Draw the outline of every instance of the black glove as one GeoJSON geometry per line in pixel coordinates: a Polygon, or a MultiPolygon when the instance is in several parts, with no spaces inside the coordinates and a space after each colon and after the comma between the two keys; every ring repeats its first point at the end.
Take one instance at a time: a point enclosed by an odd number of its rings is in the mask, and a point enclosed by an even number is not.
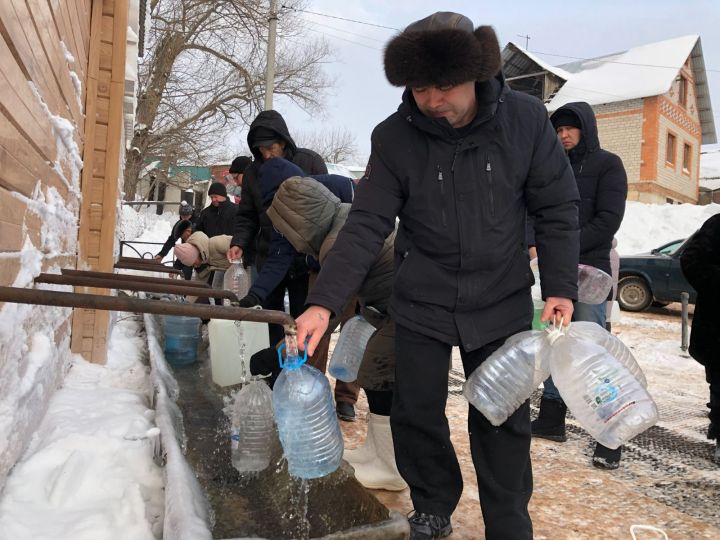
{"type": "Polygon", "coordinates": [[[246,296],[239,300],[239,307],[250,308],[261,304],[261,300],[255,293],[249,292],[246,296]]]}

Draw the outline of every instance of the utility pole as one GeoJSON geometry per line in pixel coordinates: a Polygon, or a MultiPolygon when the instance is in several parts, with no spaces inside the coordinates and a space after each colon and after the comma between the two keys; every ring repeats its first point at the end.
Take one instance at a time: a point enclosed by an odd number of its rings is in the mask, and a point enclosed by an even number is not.
{"type": "Polygon", "coordinates": [[[520,37],[525,39],[525,49],[528,50],[529,50],[529,42],[530,36],[528,35],[517,35],[517,37],[520,37]]]}
{"type": "Polygon", "coordinates": [[[277,6],[277,0],[270,0],[270,5],[269,28],[267,54],[266,77],[265,91],[264,110],[270,110],[273,106],[273,99],[275,68],[275,49],[277,29],[277,21],[278,17],[277,6]]]}

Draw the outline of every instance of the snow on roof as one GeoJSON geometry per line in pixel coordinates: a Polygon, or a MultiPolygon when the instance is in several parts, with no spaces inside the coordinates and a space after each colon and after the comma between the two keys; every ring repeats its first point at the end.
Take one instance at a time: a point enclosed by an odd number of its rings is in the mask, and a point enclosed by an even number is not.
{"type": "Polygon", "coordinates": [[[669,91],[673,81],[698,42],[699,36],[691,35],[636,47],[622,52],[591,59],[580,60],[559,66],[571,75],[548,105],[548,109],[552,111],[567,103],[575,101],[585,101],[592,105],[626,100],[664,94],[669,91]]]}
{"type": "Polygon", "coordinates": [[[552,74],[562,69],[567,73],[566,82],[547,105],[548,110],[552,112],[567,103],[581,101],[596,105],[665,94],[669,91],[674,80],[689,57],[692,56],[694,77],[697,88],[696,94],[702,129],[702,144],[711,144],[717,141],[708,88],[700,36],[689,35],[631,48],[626,51],[595,58],[580,60],[552,68],[552,74]]]}
{"type": "MultiPolygon", "coordinates": [[[[507,43],[511,51],[514,49],[521,53],[543,70],[547,71],[554,74],[562,79],[566,81],[571,77],[570,73],[559,67],[551,65],[529,51],[511,41],[507,43]]],[[[504,60],[506,60],[504,50],[504,60]]]]}

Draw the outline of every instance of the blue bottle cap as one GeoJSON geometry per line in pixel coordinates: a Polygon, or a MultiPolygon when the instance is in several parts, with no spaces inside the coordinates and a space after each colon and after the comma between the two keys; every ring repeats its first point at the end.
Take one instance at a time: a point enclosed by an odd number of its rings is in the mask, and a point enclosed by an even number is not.
{"type": "Polygon", "coordinates": [[[282,369],[294,370],[299,368],[306,363],[307,359],[307,342],[306,340],[304,353],[303,357],[297,356],[289,356],[283,362],[282,352],[285,348],[287,344],[283,343],[277,350],[279,360],[279,364],[282,369]]]}

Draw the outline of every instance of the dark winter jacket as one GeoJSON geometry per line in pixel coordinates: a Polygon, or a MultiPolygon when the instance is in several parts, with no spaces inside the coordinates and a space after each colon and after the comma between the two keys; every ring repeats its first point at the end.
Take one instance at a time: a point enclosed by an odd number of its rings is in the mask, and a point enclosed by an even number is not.
{"type": "MultiPolygon", "coordinates": [[[[263,301],[282,281],[288,272],[298,273],[307,272],[308,266],[305,256],[297,252],[283,235],[276,230],[273,230],[267,256],[257,278],[249,291],[263,301]]],[[[298,166],[284,159],[278,158],[273,158],[260,167],[258,177],[262,197],[265,205],[269,206],[278,189],[289,177],[302,177],[303,173],[298,166]]],[[[353,192],[351,179],[338,175],[313,175],[310,180],[315,183],[319,182],[324,185],[343,202],[351,202],[353,192]]]]}
{"type": "Polygon", "coordinates": [[[697,291],[697,296],[692,324],[689,350],[691,357],[707,367],[720,368],[720,214],[716,214],[707,220],[685,245],[680,260],[683,273],[692,287],[697,291]]]}
{"type": "Polygon", "coordinates": [[[237,209],[239,207],[227,199],[216,207],[212,204],[202,210],[195,227],[195,230],[204,232],[208,237],[212,237],[220,235],[232,235],[236,227],[237,209]]]}
{"type": "Polygon", "coordinates": [[[157,255],[161,257],[165,257],[177,242],[187,227],[192,227],[193,225],[191,220],[187,220],[179,219],[173,226],[171,232],[166,241],[157,255]]]}
{"type": "Polygon", "coordinates": [[[593,266],[611,274],[610,253],[613,238],[619,228],[623,218],[627,195],[627,176],[621,159],[616,155],[600,148],[595,116],[589,104],[582,102],[576,102],[563,105],[551,115],[551,120],[563,111],[571,111],[580,119],[582,136],[580,142],[574,147],[568,153],[580,195],[579,212],[580,234],[580,263],[593,266]]]}
{"type": "Polygon", "coordinates": [[[396,323],[450,344],[461,344],[468,351],[531,325],[532,311],[530,287],[533,282],[525,240],[525,211],[536,217],[536,240],[540,253],[543,296],[577,298],[578,233],[577,208],[578,191],[569,165],[541,101],[507,88],[500,74],[497,79],[476,84],[478,112],[472,123],[458,131],[445,120],[426,117],[418,110],[410,90],[405,91],[400,109],[374,129],[367,177],[358,184],[350,215],[320,273],[318,281],[308,297],[308,303],[322,305],[337,314],[352,293],[356,291],[395,225],[396,215],[400,220],[395,246],[395,278],[390,312],[396,323]]]}
{"type": "Polygon", "coordinates": [[[297,147],[290,135],[284,119],[276,110],[262,111],[252,123],[248,135],[248,143],[254,156],[254,162],[244,170],[241,200],[238,206],[237,221],[231,245],[243,248],[243,260],[248,263],[254,262],[261,269],[269,248],[272,230],[269,220],[265,214],[266,207],[263,203],[261,190],[258,181],[258,171],[264,162],[261,153],[252,146],[255,130],[260,127],[272,129],[285,143],[284,158],[299,166],[306,175],[327,174],[327,168],[321,157],[314,151],[297,147]]]}

